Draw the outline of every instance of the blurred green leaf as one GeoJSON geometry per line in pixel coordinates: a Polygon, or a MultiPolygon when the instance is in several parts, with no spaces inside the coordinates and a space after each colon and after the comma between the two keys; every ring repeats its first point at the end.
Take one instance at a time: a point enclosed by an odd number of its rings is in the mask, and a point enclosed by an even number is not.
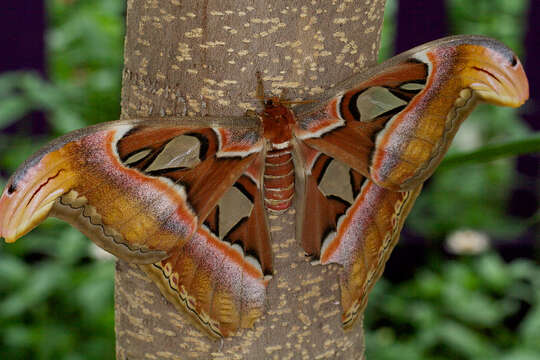
{"type": "Polygon", "coordinates": [[[504,157],[515,156],[529,153],[540,152],[540,134],[532,134],[524,138],[500,144],[496,144],[488,145],[472,152],[453,154],[446,157],[440,165],[440,169],[448,169],[456,166],[460,166],[465,164],[492,161],[504,157]]]}
{"type": "MultiPolygon", "coordinates": [[[[528,316],[524,320],[520,327],[519,331],[524,343],[532,348],[534,348],[538,351],[540,351],[540,341],[539,343],[540,335],[540,301],[538,301],[534,307],[530,310],[528,316]]],[[[540,300],[540,291],[538,291],[538,297],[540,300]]]]}
{"type": "Polygon", "coordinates": [[[59,108],[49,118],[51,123],[56,131],[60,133],[65,133],[87,126],[86,122],[81,117],[79,113],[73,110],[66,108],[59,108]]]}
{"type": "Polygon", "coordinates": [[[497,350],[490,344],[488,340],[480,336],[468,328],[456,322],[451,321],[447,321],[437,329],[437,333],[441,341],[445,343],[450,347],[451,351],[471,359],[479,359],[483,358],[488,359],[493,357],[497,350]]]}
{"type": "Polygon", "coordinates": [[[65,264],[72,264],[77,263],[80,259],[88,254],[88,241],[85,236],[80,233],[76,228],[68,227],[62,234],[61,238],[56,239],[57,242],[61,242],[61,245],[57,247],[58,251],[53,255],[65,264]]]}
{"type": "Polygon", "coordinates": [[[32,332],[30,328],[26,326],[18,324],[15,324],[3,329],[4,333],[4,340],[6,345],[16,347],[26,347],[31,346],[32,342],[32,332]]]}
{"type": "Polygon", "coordinates": [[[10,293],[4,300],[0,302],[0,315],[4,317],[10,317],[19,315],[34,305],[45,302],[47,296],[57,289],[62,283],[68,281],[68,276],[62,267],[57,264],[51,263],[47,263],[39,266],[21,285],[19,289],[10,293]]]}
{"type": "Polygon", "coordinates": [[[523,349],[517,349],[515,350],[510,352],[499,357],[496,357],[496,359],[501,360],[537,360],[538,358],[538,352],[533,350],[523,349]]]}
{"type": "Polygon", "coordinates": [[[490,254],[480,258],[476,265],[477,272],[483,284],[492,290],[502,293],[508,286],[512,280],[512,277],[505,265],[503,263],[500,257],[490,254]]]}
{"type": "Polygon", "coordinates": [[[30,267],[21,259],[17,257],[13,256],[9,254],[0,254],[0,289],[8,288],[12,288],[14,285],[19,284],[26,280],[30,274],[30,267]]]}
{"type": "Polygon", "coordinates": [[[108,263],[104,262],[102,263],[98,263],[90,268],[88,273],[84,274],[84,281],[80,282],[75,291],[76,298],[82,308],[86,310],[85,316],[97,316],[102,313],[110,306],[111,295],[114,290],[114,283],[110,281],[110,276],[114,269],[114,263],[110,262],[108,263]]]}
{"type": "Polygon", "coordinates": [[[0,99],[0,128],[6,127],[10,125],[31,110],[31,106],[25,98],[21,96],[8,96],[0,99]]]}

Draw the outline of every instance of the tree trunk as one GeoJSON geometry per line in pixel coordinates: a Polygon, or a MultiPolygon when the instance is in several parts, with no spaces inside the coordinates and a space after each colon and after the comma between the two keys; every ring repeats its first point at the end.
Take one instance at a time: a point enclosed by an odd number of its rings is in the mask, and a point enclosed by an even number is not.
{"type": "MultiPolygon", "coordinates": [[[[241,115],[255,105],[256,71],[262,71],[266,93],[288,89],[288,98],[310,99],[315,97],[325,89],[376,62],[385,0],[319,2],[243,0],[237,1],[154,0],[150,1],[128,1],[122,103],[123,118],[136,118],[181,115],[241,115]]],[[[364,351],[363,333],[360,321],[351,331],[343,332],[341,324],[337,266],[312,266],[294,236],[294,209],[285,214],[270,217],[275,274],[267,289],[266,314],[250,329],[244,329],[234,336],[220,340],[213,339],[192,325],[187,314],[180,313],[162,297],[157,287],[136,267],[121,261],[117,263],[115,288],[117,352],[117,359],[294,359],[361,359],[364,351]]]]}

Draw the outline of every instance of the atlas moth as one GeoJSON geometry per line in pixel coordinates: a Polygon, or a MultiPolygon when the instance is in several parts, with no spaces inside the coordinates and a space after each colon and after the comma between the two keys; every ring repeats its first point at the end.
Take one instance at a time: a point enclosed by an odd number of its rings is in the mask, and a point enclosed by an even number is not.
{"type": "Polygon", "coordinates": [[[266,287],[273,274],[271,243],[267,218],[268,212],[278,213],[296,206],[296,238],[307,255],[320,264],[337,263],[343,267],[340,279],[343,327],[351,326],[365,308],[369,292],[381,274],[407,216],[423,184],[440,163],[461,123],[479,101],[516,108],[528,99],[528,83],[521,64],[511,50],[498,41],[480,36],[453,36],[431,42],[401,54],[369,70],[345,80],[318,99],[294,106],[280,97],[264,98],[262,112],[240,117],[184,117],[114,121],[74,131],[48,144],[25,162],[11,177],[0,200],[0,233],[9,243],[24,235],[50,215],[68,221],[98,245],[122,259],[139,264],[171,303],[190,314],[214,336],[229,336],[240,328],[249,328],[264,312],[266,287]]]}

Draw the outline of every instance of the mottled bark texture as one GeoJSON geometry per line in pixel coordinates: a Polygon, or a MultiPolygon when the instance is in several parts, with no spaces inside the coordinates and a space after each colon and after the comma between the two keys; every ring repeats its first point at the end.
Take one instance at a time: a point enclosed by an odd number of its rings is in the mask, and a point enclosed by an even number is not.
{"type": "MultiPolygon", "coordinates": [[[[326,1],[241,0],[207,1],[155,0],[151,1],[128,1],[122,104],[123,118],[157,117],[163,115],[241,115],[248,109],[255,109],[256,70],[262,72],[267,92],[277,93],[288,88],[288,98],[310,99],[341,80],[376,63],[385,0],[352,1],[348,0],[326,1]]],[[[341,328],[337,266],[312,266],[294,236],[294,210],[270,219],[273,242],[275,274],[267,290],[266,313],[254,326],[222,341],[213,339],[193,326],[187,315],[179,312],[162,297],[157,287],[136,267],[119,260],[116,273],[116,326],[117,359],[362,359],[364,344],[361,323],[345,333],[341,328]]]]}

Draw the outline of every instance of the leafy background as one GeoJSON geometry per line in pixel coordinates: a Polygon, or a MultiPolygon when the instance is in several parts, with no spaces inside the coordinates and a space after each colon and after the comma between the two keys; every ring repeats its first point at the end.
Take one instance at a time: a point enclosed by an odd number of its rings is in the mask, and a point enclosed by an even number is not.
{"type": "MultiPolygon", "coordinates": [[[[365,317],[367,353],[369,359],[494,359],[531,360],[540,358],[540,268],[534,259],[539,247],[530,241],[537,238],[538,213],[535,208],[527,217],[515,217],[508,211],[510,194],[517,183],[536,183],[536,179],[525,179],[517,172],[514,157],[505,157],[492,161],[465,161],[469,152],[488,147],[482,160],[491,157],[500,142],[511,142],[505,154],[530,150],[523,146],[523,139],[533,139],[533,148],[538,149],[538,142],[515,110],[481,105],[463,126],[450,151],[451,160],[435,174],[413,209],[400,243],[389,263],[385,274],[373,291],[365,317]],[[466,236],[468,246],[454,247],[451,241],[466,236]]],[[[114,359],[113,260],[104,257],[79,232],[59,221],[50,219],[16,244],[0,244],[0,359],[114,359]]],[[[124,19],[124,0],[47,0],[46,75],[30,71],[0,73],[0,185],[4,185],[9,174],[40,146],[53,137],[81,127],[119,117],[124,19]]],[[[451,33],[478,33],[500,38],[523,58],[529,0],[450,0],[446,2],[445,18],[451,33]]],[[[400,25],[395,20],[398,15],[398,0],[387,0],[381,59],[391,56],[400,25]]]]}

